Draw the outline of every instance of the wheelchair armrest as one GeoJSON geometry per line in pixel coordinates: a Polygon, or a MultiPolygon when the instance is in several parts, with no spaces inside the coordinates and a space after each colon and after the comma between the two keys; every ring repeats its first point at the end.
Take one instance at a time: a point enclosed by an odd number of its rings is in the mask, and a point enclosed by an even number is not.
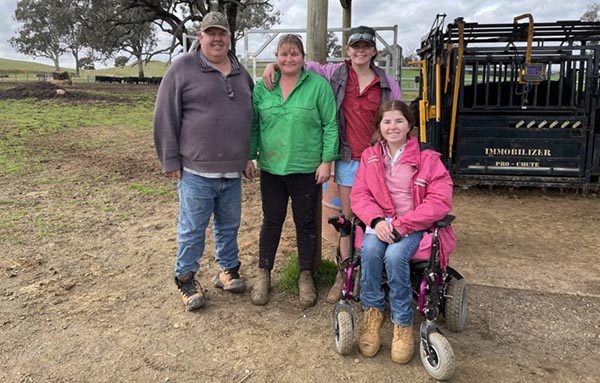
{"type": "Polygon", "coordinates": [[[358,217],[354,217],[353,222],[354,225],[359,226],[362,230],[364,232],[366,231],[366,227],[365,223],[362,222],[358,217]]]}
{"type": "Polygon", "coordinates": [[[340,215],[328,217],[328,223],[334,227],[336,231],[342,234],[343,235],[347,235],[350,233],[351,223],[343,214],[338,214],[340,215]]]}
{"type": "Polygon", "coordinates": [[[455,216],[453,215],[448,214],[441,220],[435,223],[435,226],[438,227],[445,227],[451,224],[455,218],[455,216]]]}
{"type": "Polygon", "coordinates": [[[328,217],[328,224],[335,226],[339,224],[342,224],[345,218],[343,214],[338,214],[340,215],[332,216],[328,217]]]}

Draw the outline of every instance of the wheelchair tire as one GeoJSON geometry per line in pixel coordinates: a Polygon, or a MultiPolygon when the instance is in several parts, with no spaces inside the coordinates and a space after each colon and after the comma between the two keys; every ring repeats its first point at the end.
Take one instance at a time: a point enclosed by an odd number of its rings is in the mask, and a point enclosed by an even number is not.
{"type": "Polygon", "coordinates": [[[455,356],[451,346],[446,338],[441,334],[437,332],[433,332],[429,334],[429,342],[433,352],[428,356],[423,344],[423,342],[420,342],[420,358],[425,369],[430,376],[437,380],[447,380],[453,377],[455,370],[455,356]]]}
{"type": "Polygon", "coordinates": [[[335,347],[337,352],[342,355],[347,355],[352,351],[354,340],[354,325],[352,316],[350,312],[345,310],[340,310],[335,314],[334,318],[335,340],[335,347]]]}
{"type": "Polygon", "coordinates": [[[450,331],[457,332],[461,332],[465,326],[467,315],[467,287],[465,279],[458,279],[451,276],[448,281],[445,299],[444,314],[446,326],[450,331]]]}

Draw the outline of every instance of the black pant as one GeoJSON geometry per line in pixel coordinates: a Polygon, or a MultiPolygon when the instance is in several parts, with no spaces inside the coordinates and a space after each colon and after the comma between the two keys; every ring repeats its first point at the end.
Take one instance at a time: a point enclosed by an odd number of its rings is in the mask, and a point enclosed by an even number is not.
{"type": "Polygon", "coordinates": [[[318,201],[318,193],[320,186],[315,183],[315,173],[307,174],[294,174],[281,176],[261,171],[260,184],[262,200],[263,220],[260,234],[259,251],[259,267],[268,270],[272,270],[287,211],[288,198],[291,198],[293,215],[296,231],[299,271],[312,270],[316,252],[317,237],[316,222],[316,212],[318,201]]]}

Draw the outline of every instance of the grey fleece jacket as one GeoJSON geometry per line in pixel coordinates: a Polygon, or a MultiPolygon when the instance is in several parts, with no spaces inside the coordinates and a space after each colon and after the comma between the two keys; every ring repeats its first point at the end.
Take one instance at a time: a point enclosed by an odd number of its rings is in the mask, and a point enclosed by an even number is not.
{"type": "Polygon", "coordinates": [[[154,138],[156,150],[164,172],[171,172],[185,167],[198,172],[213,173],[242,172],[249,158],[249,143],[253,112],[253,107],[251,99],[253,84],[252,78],[230,51],[229,55],[232,65],[232,72],[226,78],[202,57],[199,49],[176,60],[166,72],[159,88],[154,111],[154,138]]]}

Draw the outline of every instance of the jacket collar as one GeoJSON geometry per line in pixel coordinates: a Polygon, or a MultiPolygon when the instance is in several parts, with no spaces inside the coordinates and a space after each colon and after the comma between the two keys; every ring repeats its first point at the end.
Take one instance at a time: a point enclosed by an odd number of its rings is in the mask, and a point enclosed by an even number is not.
{"type": "MultiPolygon", "coordinates": [[[[304,81],[308,76],[308,71],[304,68],[302,68],[297,83],[295,87],[296,87],[304,81]]],[[[278,84],[279,81],[281,77],[281,73],[280,71],[276,71],[275,74],[275,78],[273,82],[274,84],[278,84]]]]}
{"type": "MultiPolygon", "coordinates": [[[[418,141],[416,137],[410,136],[407,142],[404,150],[400,159],[400,163],[412,165],[419,168],[420,162],[420,149],[418,141]]],[[[377,144],[379,147],[378,154],[381,155],[382,159],[383,160],[388,150],[384,140],[380,140],[377,144]]]]}
{"type": "MultiPolygon", "coordinates": [[[[371,60],[370,65],[370,67],[374,72],[379,79],[380,81],[380,88],[384,88],[389,89],[390,87],[385,71],[379,67],[375,65],[373,60],[371,60]]],[[[347,74],[350,70],[352,65],[350,59],[343,60],[346,65],[343,66],[339,69],[343,68],[345,72],[344,73],[347,77],[347,74]]]]}
{"type": "MultiPolygon", "coordinates": [[[[209,70],[215,70],[215,68],[211,65],[202,52],[199,44],[198,46],[195,55],[200,62],[201,66],[204,71],[209,70]]],[[[239,71],[241,65],[234,53],[230,50],[228,52],[228,57],[230,61],[231,65],[231,73],[239,71]]]]}

